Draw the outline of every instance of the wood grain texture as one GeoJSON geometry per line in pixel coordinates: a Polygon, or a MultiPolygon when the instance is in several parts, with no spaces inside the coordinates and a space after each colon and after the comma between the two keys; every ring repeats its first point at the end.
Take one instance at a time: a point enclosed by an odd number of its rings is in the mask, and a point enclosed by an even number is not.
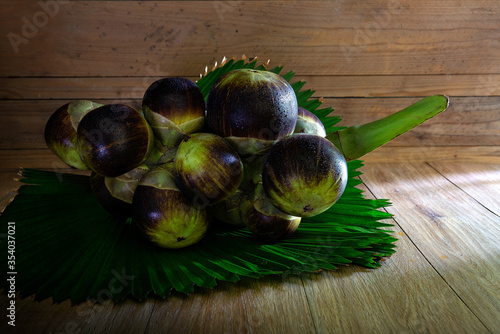
{"type": "MultiPolygon", "coordinates": [[[[399,146],[422,146],[426,147],[433,146],[492,146],[500,144],[500,97],[486,97],[482,98],[470,97],[450,97],[450,107],[445,111],[419,126],[391,141],[388,145],[399,146]]],[[[339,115],[342,119],[338,126],[350,126],[371,122],[396,112],[419,100],[419,98],[400,98],[380,99],[376,98],[352,99],[340,99],[325,99],[325,105],[332,106],[335,110],[333,114],[339,115]]]]}
{"type": "Polygon", "coordinates": [[[204,289],[187,297],[176,294],[166,302],[157,302],[151,316],[151,320],[145,333],[177,333],[181,332],[192,333],[206,332],[211,333],[312,333],[316,331],[309,309],[308,301],[300,277],[294,275],[282,277],[269,277],[256,280],[250,280],[244,279],[237,283],[220,283],[218,287],[211,290],[204,289]]]}
{"type": "MultiPolygon", "coordinates": [[[[498,110],[500,103],[500,97],[458,97],[451,99],[450,106],[448,110],[429,121],[393,140],[387,145],[396,146],[494,146],[500,144],[500,114],[498,110]]],[[[64,100],[0,100],[0,114],[3,120],[0,124],[0,149],[47,148],[43,136],[45,125],[51,114],[58,108],[73,99],[69,98],[64,100]]],[[[419,98],[326,98],[322,106],[334,108],[332,115],[339,115],[342,119],[338,126],[349,126],[367,123],[386,116],[402,109],[419,100],[419,98]]],[[[117,103],[122,103],[130,105],[135,108],[141,108],[141,100],[121,99],[97,99],[87,98],[104,104],[117,103]]]]}
{"type": "Polygon", "coordinates": [[[458,3],[454,0],[421,2],[374,0],[360,2],[342,1],[199,1],[134,2],[100,1],[72,1],[58,7],[50,17],[36,1],[14,1],[0,10],[0,36],[11,34],[11,40],[2,38],[0,73],[4,76],[111,76],[142,76],[149,71],[159,75],[198,76],[200,68],[227,57],[245,54],[271,60],[305,75],[383,75],[416,74],[500,74],[499,44],[500,6],[497,2],[469,0],[458,3]],[[32,24],[31,32],[26,21],[32,24]]]}
{"type": "MultiPolygon", "coordinates": [[[[382,267],[376,270],[364,269],[355,266],[344,268],[336,272],[323,272],[319,274],[309,274],[304,277],[305,288],[314,318],[320,333],[472,333],[488,333],[487,329],[467,307],[422,254],[413,244],[411,238],[393,221],[395,227],[388,227],[399,240],[396,243],[398,252],[382,263],[382,267]]],[[[374,198],[369,189],[363,185],[359,185],[365,192],[367,198],[374,198]]]]}
{"type": "MultiPolygon", "coordinates": [[[[476,200],[464,194],[462,190],[445,178],[430,166],[425,164],[367,164],[363,169],[365,183],[377,198],[390,198],[394,204],[386,210],[395,216],[395,220],[429,262],[485,326],[493,332],[500,328],[499,314],[500,310],[500,245],[498,241],[500,237],[500,217],[479,204],[476,200]]],[[[489,169],[489,175],[496,175],[496,169],[489,169]]]]}
{"type": "MultiPolygon", "coordinates": [[[[363,161],[370,163],[396,163],[419,162],[470,162],[494,164],[500,164],[500,146],[477,146],[459,147],[455,146],[443,147],[409,147],[383,146],[363,157],[363,161]]],[[[59,159],[48,149],[5,149],[0,151],[0,168],[13,171],[17,171],[19,167],[30,168],[36,168],[58,172],[67,170],[68,166],[59,159]]],[[[72,170],[73,174],[77,170],[72,170]]]]}
{"type": "Polygon", "coordinates": [[[500,146],[447,146],[449,147],[435,146],[407,147],[398,147],[385,145],[362,157],[362,160],[366,162],[389,163],[404,163],[411,162],[434,161],[474,162],[483,163],[495,163],[500,164],[500,146]]]}
{"type": "MultiPolygon", "coordinates": [[[[362,168],[365,173],[362,178],[368,188],[361,186],[368,198],[377,197],[390,198],[394,205],[388,209],[394,214],[396,226],[387,228],[395,232],[398,252],[384,261],[381,268],[373,270],[356,266],[342,267],[337,271],[259,279],[245,279],[236,283],[221,283],[213,289],[198,289],[189,297],[177,292],[165,300],[150,299],[140,302],[129,300],[119,304],[107,302],[100,304],[85,303],[73,306],[68,302],[53,305],[50,299],[39,302],[30,297],[16,299],[18,324],[15,333],[53,333],[68,332],[91,333],[156,333],[160,332],[211,333],[377,333],[496,333],[500,328],[495,316],[500,312],[498,302],[498,255],[497,238],[491,212],[477,202],[481,197],[463,199],[454,205],[453,200],[464,195],[463,191],[426,163],[402,164],[381,164],[371,163],[362,168]],[[429,194],[428,189],[438,189],[437,193],[429,194]],[[426,207],[425,212],[417,206],[426,207]],[[483,237],[490,232],[492,237],[483,237]]],[[[497,173],[496,165],[473,165],[455,162],[450,170],[469,171],[460,177],[467,179],[468,175],[493,175],[497,173]]],[[[0,176],[0,187],[2,191],[13,186],[10,182],[13,172],[2,172],[0,176]]],[[[492,189],[478,181],[474,186],[486,193],[492,189]]],[[[0,322],[0,332],[13,333],[5,322],[0,322]]],[[[6,307],[7,299],[3,293],[0,297],[0,307],[6,307]]]]}
{"type": "Polygon", "coordinates": [[[3,212],[4,208],[9,204],[16,194],[16,191],[21,184],[14,179],[19,177],[16,171],[7,171],[0,168],[0,212],[3,212]]]}
{"type": "MultiPolygon", "coordinates": [[[[139,109],[144,91],[154,80],[167,76],[184,76],[196,81],[201,71],[226,57],[259,56],[260,61],[284,66],[283,72],[296,71],[295,80],[301,80],[344,120],[338,125],[347,126],[369,122],[406,107],[422,97],[441,93],[452,97],[449,110],[364,157],[363,189],[368,197],[389,198],[394,204],[386,210],[394,215],[397,253],[383,262],[382,268],[371,270],[352,265],[333,272],[245,280],[235,283],[221,283],[213,289],[198,289],[188,296],[176,292],[166,300],[149,298],[144,301],[127,300],[122,303],[53,304],[51,300],[35,301],[32,296],[16,298],[17,325],[14,332],[4,319],[0,321],[0,333],[303,333],[500,333],[499,249],[500,125],[500,3],[488,0],[443,0],[288,1],[72,1],[68,2],[12,0],[0,7],[0,131],[0,212],[14,196],[19,183],[13,180],[20,166],[89,175],[88,171],[70,170],[46,146],[42,137],[46,120],[59,106],[74,99],[89,99],[104,103],[126,103],[139,109]]],[[[0,293],[0,308],[5,309],[9,300],[0,293]]]]}
{"type": "MultiPolygon", "coordinates": [[[[327,98],[334,97],[423,97],[438,94],[442,94],[455,97],[490,96],[500,96],[500,75],[493,74],[469,75],[449,75],[339,75],[296,75],[291,81],[306,81],[305,89],[313,89],[317,97],[327,98]]],[[[141,99],[148,86],[164,76],[153,73],[145,73],[141,76],[125,77],[118,76],[112,77],[54,77],[30,78],[19,77],[15,78],[0,78],[0,99],[12,99],[16,100],[31,99],[141,99]]],[[[197,81],[200,76],[184,76],[190,80],[197,81]]],[[[200,65],[199,72],[205,71],[200,65]]]]}
{"type": "Polygon", "coordinates": [[[467,195],[471,197],[486,208],[498,216],[500,216],[500,163],[484,163],[472,162],[465,164],[452,161],[445,162],[435,161],[430,161],[429,165],[450,181],[467,195]]]}
{"type": "MultiPolygon", "coordinates": [[[[5,333],[100,333],[105,331],[109,333],[144,333],[145,329],[148,324],[150,314],[155,301],[151,300],[140,303],[132,300],[127,300],[117,306],[108,301],[101,304],[95,304],[89,301],[81,304],[72,306],[70,302],[66,301],[55,305],[50,298],[39,302],[32,296],[24,298],[16,298],[17,316],[16,327],[13,329],[4,322],[0,322],[0,330],[5,333]]],[[[6,307],[7,298],[0,298],[0,306],[6,307]]]]}

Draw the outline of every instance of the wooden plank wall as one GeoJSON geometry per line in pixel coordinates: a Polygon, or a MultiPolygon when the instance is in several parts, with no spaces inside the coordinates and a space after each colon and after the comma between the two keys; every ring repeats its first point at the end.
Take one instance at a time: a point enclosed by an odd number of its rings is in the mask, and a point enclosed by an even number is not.
{"type": "Polygon", "coordinates": [[[367,122],[404,108],[422,97],[435,94],[448,94],[452,102],[446,113],[404,135],[367,157],[378,161],[435,158],[474,159],[478,156],[498,158],[500,154],[500,2],[486,0],[409,1],[405,0],[331,1],[95,1],[19,0],[0,7],[0,168],[54,167],[58,160],[47,151],[43,138],[43,130],[46,120],[57,107],[73,99],[92,99],[104,103],[121,102],[139,106],[143,92],[154,80],[166,76],[184,76],[196,80],[200,73],[225,57],[256,56],[264,62],[270,59],[271,66],[284,65],[284,71],[295,70],[295,80],[306,80],[309,87],[342,117],[345,126],[367,122]]]}
{"type": "MultiPolygon", "coordinates": [[[[491,0],[235,1],[115,1],[4,0],[0,9],[0,212],[11,200],[19,183],[12,179],[20,166],[57,170],[65,167],[46,147],[43,137],[44,124],[55,109],[74,99],[90,99],[103,103],[126,103],[139,107],[144,90],[156,79],[167,76],[183,76],[196,80],[202,71],[227,57],[246,55],[297,73],[294,80],[303,80],[344,120],[339,124],[347,126],[371,121],[401,109],[423,97],[440,93],[450,96],[450,107],[446,112],[366,156],[361,188],[369,198],[389,198],[394,204],[386,210],[393,215],[398,252],[374,272],[353,265],[338,271],[281,277],[270,276],[257,280],[244,279],[236,284],[221,282],[213,289],[200,289],[189,297],[175,292],[166,303],[152,297],[142,302],[129,299],[120,304],[84,304],[71,307],[69,300],[55,305],[50,298],[36,303],[33,296],[17,299],[17,332],[145,333],[176,332],[328,333],[333,331],[349,333],[499,333],[498,308],[498,190],[500,158],[500,1],[491,0]]],[[[5,320],[0,322],[0,333],[11,329],[5,320]]],[[[0,297],[0,307],[6,309],[10,299],[0,297]]]]}

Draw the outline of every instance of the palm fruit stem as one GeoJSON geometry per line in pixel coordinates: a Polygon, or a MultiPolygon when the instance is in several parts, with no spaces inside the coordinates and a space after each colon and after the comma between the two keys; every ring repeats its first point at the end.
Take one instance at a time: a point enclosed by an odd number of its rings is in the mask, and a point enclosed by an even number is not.
{"type": "Polygon", "coordinates": [[[348,127],[329,134],[325,137],[329,140],[343,153],[346,160],[353,160],[361,157],[392,140],[398,136],[410,130],[447,109],[449,102],[449,98],[444,95],[434,95],[420,100],[417,102],[400,111],[380,119],[369,123],[348,127]]]}

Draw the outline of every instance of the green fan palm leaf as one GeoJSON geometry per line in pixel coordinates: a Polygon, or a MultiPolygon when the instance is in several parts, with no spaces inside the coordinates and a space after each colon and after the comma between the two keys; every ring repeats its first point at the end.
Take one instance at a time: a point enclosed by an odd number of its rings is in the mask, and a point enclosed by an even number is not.
{"type": "MultiPolygon", "coordinates": [[[[36,294],[37,299],[52,297],[56,302],[69,298],[75,303],[91,298],[99,300],[110,298],[118,301],[129,295],[140,300],[149,295],[166,297],[174,290],[186,293],[192,292],[195,286],[212,288],[217,280],[236,281],[243,277],[260,277],[271,274],[296,273],[304,271],[333,270],[338,266],[350,263],[376,268],[380,257],[394,254],[394,238],[386,231],[378,228],[391,224],[378,222],[391,216],[377,209],[388,202],[367,204],[357,191],[345,198],[349,201],[359,201],[358,205],[350,204],[338,212],[333,207],[322,215],[305,220],[294,235],[279,243],[268,245],[255,241],[247,229],[231,230],[215,226],[201,242],[185,249],[170,251],[154,247],[138,236],[134,226],[123,219],[114,218],[101,208],[91,192],[87,176],[70,177],[66,176],[61,185],[55,173],[24,169],[22,185],[16,198],[6,209],[0,218],[2,229],[6,229],[8,221],[16,221],[16,267],[19,291],[24,295],[36,294]],[[116,282],[119,275],[131,278],[124,286],[117,285],[110,288],[110,282],[116,282]],[[37,207],[36,211],[26,210],[27,207],[37,207]],[[44,187],[51,195],[44,194],[44,187]],[[381,214],[368,214],[377,211],[381,214]]],[[[358,163],[348,163],[352,167],[359,167],[358,163]]]]}

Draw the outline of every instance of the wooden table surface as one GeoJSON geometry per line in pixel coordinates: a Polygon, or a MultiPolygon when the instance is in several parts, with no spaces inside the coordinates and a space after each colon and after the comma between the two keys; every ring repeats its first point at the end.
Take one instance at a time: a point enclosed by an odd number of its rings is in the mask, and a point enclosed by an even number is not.
{"type": "Polygon", "coordinates": [[[388,198],[393,204],[385,210],[394,215],[392,229],[397,237],[397,252],[375,270],[351,265],[335,271],[240,280],[235,283],[221,282],[212,289],[197,289],[190,295],[175,293],[165,300],[150,298],[141,302],[129,299],[121,303],[71,305],[68,300],[56,305],[49,299],[35,302],[33,296],[16,297],[16,327],[8,326],[5,314],[9,300],[5,294],[0,295],[0,333],[427,333],[500,333],[500,28],[500,2],[481,0],[410,1],[406,0],[333,1],[143,1],[11,1],[0,10],[0,209],[6,207],[19,185],[14,179],[20,166],[59,171],[66,168],[47,148],[42,137],[46,120],[56,108],[71,100],[89,99],[104,103],[116,102],[139,106],[144,90],[158,77],[182,76],[194,79],[221,58],[246,54],[296,72],[296,80],[303,80],[344,120],[339,124],[346,126],[368,122],[401,109],[423,97],[440,93],[450,96],[449,110],[365,157],[361,186],[368,198],[388,198]]]}

